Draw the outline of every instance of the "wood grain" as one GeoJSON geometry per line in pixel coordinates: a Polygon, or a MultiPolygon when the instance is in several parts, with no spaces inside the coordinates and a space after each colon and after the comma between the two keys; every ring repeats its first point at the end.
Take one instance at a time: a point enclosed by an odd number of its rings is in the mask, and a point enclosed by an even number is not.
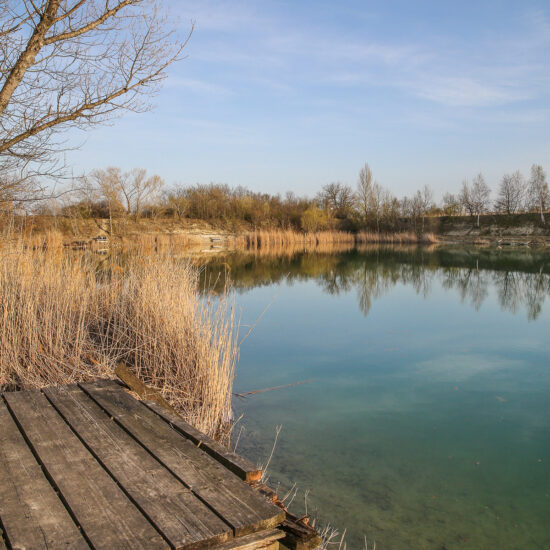
{"type": "Polygon", "coordinates": [[[284,533],[276,529],[269,530],[251,534],[240,537],[215,547],[215,550],[251,550],[272,548],[272,546],[278,547],[278,541],[284,537],[284,533]]]}
{"type": "MultiPolygon", "coordinates": [[[[0,517],[8,539],[12,548],[55,549],[67,548],[82,549],[90,549],[88,545],[47,479],[20,432],[4,403],[0,400],[0,517]]],[[[6,548],[0,533],[0,548],[6,548]]]]}
{"type": "Polygon", "coordinates": [[[26,391],[6,393],[5,398],[12,413],[16,418],[34,451],[88,539],[95,548],[137,549],[135,548],[152,549],[169,548],[167,544],[158,533],[126,496],[79,440],[47,400],[42,393],[26,391]]]}
{"type": "Polygon", "coordinates": [[[81,390],[78,385],[55,388],[45,388],[44,393],[50,401],[89,449],[174,548],[201,548],[225,541],[232,537],[232,529],[211,511],[187,488],[120,427],[107,416],[104,411],[81,390]]]}
{"type": "Polygon", "coordinates": [[[79,385],[91,397],[145,448],[233,528],[236,537],[252,532],[277,526],[285,517],[284,511],[270,503],[248,485],[195,445],[175,431],[170,425],[142,403],[134,399],[117,384],[106,379],[93,383],[79,385]]]}
{"type": "Polygon", "coordinates": [[[182,435],[191,441],[246,482],[249,483],[260,480],[262,473],[253,463],[235,453],[230,451],[217,442],[195,428],[173,413],[154,402],[149,400],[144,400],[143,403],[160,416],[182,435]]]}

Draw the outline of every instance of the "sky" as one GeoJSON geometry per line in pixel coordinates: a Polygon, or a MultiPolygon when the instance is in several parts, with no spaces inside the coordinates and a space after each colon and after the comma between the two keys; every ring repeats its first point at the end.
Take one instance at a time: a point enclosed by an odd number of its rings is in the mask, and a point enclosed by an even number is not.
{"type": "Polygon", "coordinates": [[[377,181],[400,197],[428,184],[439,198],[445,191],[457,192],[463,179],[482,173],[494,189],[504,173],[520,169],[526,176],[533,162],[550,168],[550,1],[388,0],[381,2],[342,0],[249,1],[245,0],[163,0],[183,35],[194,22],[194,31],[185,50],[186,58],[172,66],[151,112],[126,115],[108,126],[77,136],[82,147],[66,157],[76,173],[109,166],[142,167],[165,178],[167,184],[224,183],[263,192],[314,195],[322,186],[335,180],[355,187],[360,168],[368,162],[377,181]]]}

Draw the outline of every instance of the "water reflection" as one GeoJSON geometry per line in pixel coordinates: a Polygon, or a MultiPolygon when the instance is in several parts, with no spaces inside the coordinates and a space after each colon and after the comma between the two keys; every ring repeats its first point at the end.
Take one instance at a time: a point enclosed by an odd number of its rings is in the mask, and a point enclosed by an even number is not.
{"type": "Polygon", "coordinates": [[[359,309],[367,316],[375,301],[398,284],[412,287],[419,296],[427,297],[435,285],[457,292],[461,300],[478,310],[494,288],[502,310],[514,313],[525,307],[529,321],[537,318],[550,291],[550,254],[546,251],[502,251],[491,249],[459,249],[404,247],[366,247],[337,253],[326,253],[302,251],[284,255],[256,255],[236,253],[222,259],[215,259],[206,266],[202,274],[204,287],[221,286],[229,282],[240,293],[252,288],[282,283],[291,284],[295,281],[314,280],[327,294],[336,295],[356,291],[359,309]]]}

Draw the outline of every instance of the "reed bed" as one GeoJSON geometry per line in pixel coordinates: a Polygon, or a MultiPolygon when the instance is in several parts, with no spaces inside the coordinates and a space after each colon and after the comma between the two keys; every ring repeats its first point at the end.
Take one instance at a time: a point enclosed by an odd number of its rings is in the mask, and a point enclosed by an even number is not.
{"type": "Polygon", "coordinates": [[[34,250],[29,246],[0,250],[0,316],[2,323],[0,334],[0,389],[26,389],[91,380],[112,375],[117,362],[124,361],[147,384],[158,389],[189,423],[219,440],[227,441],[231,424],[231,398],[234,370],[238,352],[236,337],[237,332],[232,308],[227,295],[208,301],[199,294],[197,269],[186,261],[177,261],[170,257],[137,255],[120,261],[111,257],[104,258],[100,264],[93,254],[71,254],[58,250],[34,250]]]}
{"type": "Polygon", "coordinates": [[[314,247],[326,244],[354,244],[354,234],[340,231],[325,231],[314,233],[306,233],[290,230],[260,230],[258,231],[250,232],[236,238],[235,242],[236,248],[243,248],[249,250],[254,250],[270,248],[282,248],[288,246],[314,247]]]}
{"type": "Polygon", "coordinates": [[[235,239],[236,248],[254,251],[273,251],[289,249],[313,249],[322,248],[326,250],[335,245],[345,245],[350,247],[363,244],[432,244],[438,242],[437,237],[432,232],[421,235],[411,232],[363,232],[355,233],[339,231],[325,231],[314,233],[304,233],[291,230],[279,230],[273,231],[261,230],[244,234],[235,239]]]}
{"type": "Polygon", "coordinates": [[[355,239],[357,244],[430,244],[434,244],[438,242],[436,235],[432,233],[426,233],[419,235],[413,232],[380,232],[360,232],[355,235],[355,239]]]}

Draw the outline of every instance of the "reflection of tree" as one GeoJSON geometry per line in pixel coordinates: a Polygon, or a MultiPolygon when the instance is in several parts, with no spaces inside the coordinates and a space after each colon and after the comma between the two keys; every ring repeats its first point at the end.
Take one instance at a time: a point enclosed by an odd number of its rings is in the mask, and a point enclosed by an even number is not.
{"type": "Polygon", "coordinates": [[[458,291],[461,301],[471,303],[477,311],[488,296],[490,288],[494,288],[502,309],[514,313],[522,306],[526,306],[529,319],[536,319],[540,313],[545,299],[550,293],[550,274],[546,268],[547,256],[539,254],[514,256],[509,253],[501,257],[493,251],[470,253],[461,249],[454,254],[447,250],[430,252],[418,249],[409,250],[376,248],[339,254],[302,253],[284,257],[269,257],[253,258],[249,255],[235,255],[218,264],[214,262],[207,266],[203,272],[203,282],[215,280],[222,284],[228,274],[235,289],[245,291],[251,288],[285,282],[291,284],[295,281],[315,280],[324,291],[334,296],[356,289],[360,311],[367,315],[375,301],[397,284],[408,285],[425,298],[430,294],[433,282],[436,277],[445,289],[458,291]],[[231,272],[226,271],[227,260],[231,266],[231,272]]]}
{"type": "Polygon", "coordinates": [[[525,284],[524,282],[525,291],[524,293],[527,305],[528,317],[531,320],[535,320],[541,312],[543,302],[550,293],[550,275],[543,273],[541,269],[537,274],[523,274],[531,276],[525,278],[525,284]]]}
{"type": "Polygon", "coordinates": [[[460,297],[462,302],[469,300],[476,310],[478,310],[487,296],[489,283],[488,274],[476,268],[468,269],[448,268],[444,270],[444,278],[441,285],[446,289],[455,289],[459,291],[460,297]]]}
{"type": "Polygon", "coordinates": [[[493,272],[493,283],[497,290],[498,299],[503,309],[516,313],[522,303],[522,291],[523,287],[522,274],[517,272],[504,271],[506,272],[493,272]]]}
{"type": "Polygon", "coordinates": [[[354,278],[354,285],[356,289],[358,297],[359,307],[365,316],[368,315],[372,305],[372,301],[380,297],[392,287],[395,283],[392,272],[385,269],[379,265],[374,268],[365,263],[357,269],[354,278]]]}

